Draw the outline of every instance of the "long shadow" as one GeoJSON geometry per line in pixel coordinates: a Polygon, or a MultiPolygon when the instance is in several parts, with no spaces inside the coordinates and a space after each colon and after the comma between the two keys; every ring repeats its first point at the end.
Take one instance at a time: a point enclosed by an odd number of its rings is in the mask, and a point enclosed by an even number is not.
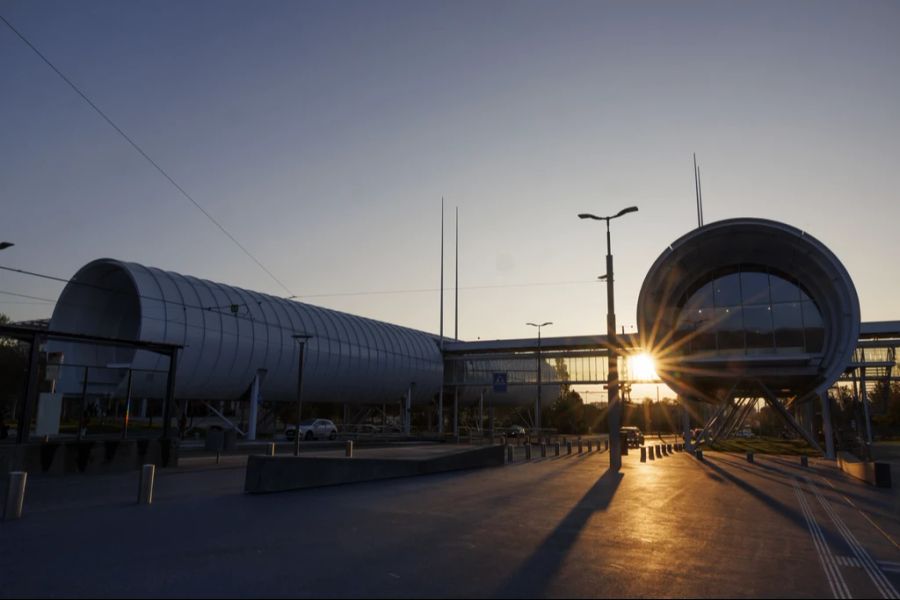
{"type": "Polygon", "coordinates": [[[568,553],[579,537],[589,519],[597,512],[606,510],[611,502],[624,475],[607,470],[535,550],[530,557],[500,586],[495,595],[503,597],[539,597],[544,596],[548,587],[568,553]]]}
{"type": "Polygon", "coordinates": [[[714,464],[708,460],[696,462],[713,471],[742,490],[760,501],[767,506],[773,509],[802,529],[806,531],[807,527],[805,519],[797,510],[792,508],[732,474],[726,470],[714,464]]]}

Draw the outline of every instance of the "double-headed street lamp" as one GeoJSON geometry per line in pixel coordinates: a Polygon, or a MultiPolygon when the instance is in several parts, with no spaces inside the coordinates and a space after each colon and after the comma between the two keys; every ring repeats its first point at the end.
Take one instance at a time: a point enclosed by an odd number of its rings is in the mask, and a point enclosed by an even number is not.
{"type": "Polygon", "coordinates": [[[537,395],[535,409],[535,428],[539,431],[541,428],[541,380],[541,327],[552,325],[552,322],[546,322],[539,324],[529,322],[525,325],[533,326],[538,329],[537,371],[537,395]]]}
{"type": "Polygon", "coordinates": [[[618,355],[616,336],[616,322],[614,304],[614,291],[613,258],[611,251],[611,243],[609,221],[629,213],[638,211],[637,207],[633,206],[623,209],[613,216],[601,217],[587,213],[578,214],[578,218],[606,221],[607,252],[606,259],[607,271],[605,275],[605,279],[608,285],[607,292],[608,302],[607,325],[608,357],[608,420],[610,463],[610,470],[616,472],[620,470],[622,451],[620,436],[621,417],[622,410],[618,395],[619,384],[617,363],[618,355]]]}

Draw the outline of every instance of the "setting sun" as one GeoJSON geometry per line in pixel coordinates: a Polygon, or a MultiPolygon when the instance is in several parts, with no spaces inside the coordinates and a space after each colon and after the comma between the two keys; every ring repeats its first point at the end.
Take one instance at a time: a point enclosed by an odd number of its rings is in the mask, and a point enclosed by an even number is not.
{"type": "Polygon", "coordinates": [[[642,353],[628,356],[628,371],[631,379],[638,381],[650,381],[659,379],[658,375],[656,371],[654,358],[648,353],[642,353]]]}

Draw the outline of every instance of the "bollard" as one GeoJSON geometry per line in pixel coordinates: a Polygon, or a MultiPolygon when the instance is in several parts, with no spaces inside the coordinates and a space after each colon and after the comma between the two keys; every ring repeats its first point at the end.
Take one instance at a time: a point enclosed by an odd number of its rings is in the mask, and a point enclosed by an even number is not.
{"type": "Polygon", "coordinates": [[[507,446],[507,462],[512,464],[513,460],[513,446],[509,445],[511,446],[507,446]]]}
{"type": "Polygon", "coordinates": [[[353,458],[354,444],[352,440],[347,440],[345,444],[345,456],[348,458],[353,458]]]}
{"type": "Polygon", "coordinates": [[[588,440],[587,444],[588,450],[589,453],[593,451],[593,442],[592,440],[588,440]]]}
{"type": "Polygon", "coordinates": [[[661,449],[663,456],[668,456],[668,452],[667,449],[666,444],[662,444],[661,447],[661,449]]]}
{"type": "Polygon", "coordinates": [[[808,458],[805,454],[800,457],[800,463],[801,467],[808,467],[808,458]]]}
{"type": "Polygon", "coordinates": [[[567,441],[566,444],[567,454],[570,455],[572,454],[572,445],[571,441],[567,441]]]}
{"type": "Polygon", "coordinates": [[[525,459],[527,460],[531,460],[531,453],[532,455],[531,448],[531,444],[526,442],[525,447],[525,459]]]}
{"type": "Polygon", "coordinates": [[[560,444],[561,443],[557,442],[555,444],[555,456],[560,456],[560,444]]]}
{"type": "Polygon", "coordinates": [[[541,456],[542,458],[546,458],[546,445],[545,443],[541,443],[540,448],[541,456]]]}
{"type": "Polygon", "coordinates": [[[695,452],[695,456],[698,460],[703,461],[703,451],[700,449],[696,449],[695,452]]]}
{"type": "Polygon", "coordinates": [[[578,454],[582,454],[583,452],[583,443],[581,439],[579,437],[578,442],[578,454]]]}
{"type": "Polygon", "coordinates": [[[646,462],[647,460],[647,455],[645,446],[640,448],[641,452],[641,456],[640,461],[642,462],[646,462]]]}
{"type": "Polygon", "coordinates": [[[655,458],[654,451],[652,446],[646,448],[642,447],[642,451],[646,449],[648,456],[649,460],[653,461],[655,458]]]}
{"type": "Polygon", "coordinates": [[[153,464],[146,464],[142,466],[140,477],[137,504],[151,504],[152,502],[156,466],[153,464]]]}
{"type": "Polygon", "coordinates": [[[608,451],[609,449],[609,441],[608,439],[604,441],[604,450],[608,451]]]}
{"type": "Polygon", "coordinates": [[[9,471],[9,482],[4,512],[4,520],[12,520],[21,518],[23,512],[25,489],[26,491],[27,472],[21,471],[9,471]]]}
{"type": "Polygon", "coordinates": [[[662,458],[662,454],[661,449],[659,445],[655,445],[654,447],[655,449],[655,453],[657,458],[662,458]]]}
{"type": "Polygon", "coordinates": [[[746,454],[746,458],[747,462],[752,463],[754,462],[754,455],[752,451],[748,451],[746,454]]]}
{"type": "Polygon", "coordinates": [[[269,443],[268,445],[267,452],[268,456],[275,456],[276,452],[276,447],[275,443],[269,443]]]}
{"type": "Polygon", "coordinates": [[[666,446],[669,454],[673,453],[674,452],[672,444],[667,444],[666,446]]]}
{"type": "Polygon", "coordinates": [[[217,450],[216,453],[216,463],[217,465],[220,464],[220,450],[217,450]]]}

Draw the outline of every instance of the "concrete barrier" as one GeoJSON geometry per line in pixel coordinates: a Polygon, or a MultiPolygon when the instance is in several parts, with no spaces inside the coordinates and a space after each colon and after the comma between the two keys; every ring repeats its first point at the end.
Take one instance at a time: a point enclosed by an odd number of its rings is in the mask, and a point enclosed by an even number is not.
{"type": "Polygon", "coordinates": [[[837,459],[839,467],[842,471],[855,478],[875,486],[885,488],[891,488],[892,486],[890,463],[866,461],[862,461],[855,456],[847,452],[842,451],[838,453],[837,459]]]}
{"type": "Polygon", "coordinates": [[[641,456],[640,461],[642,462],[646,462],[647,460],[647,456],[646,449],[645,447],[641,447],[641,456]]]}
{"type": "Polygon", "coordinates": [[[655,458],[654,451],[652,446],[648,446],[650,447],[642,447],[642,450],[646,450],[648,455],[649,460],[653,461],[655,458]]]}
{"type": "Polygon", "coordinates": [[[662,451],[660,446],[659,445],[655,445],[657,446],[654,446],[655,452],[657,458],[662,458],[662,451]]]}
{"type": "Polygon", "coordinates": [[[142,439],[100,439],[94,440],[35,441],[22,444],[0,445],[0,477],[12,471],[23,471],[35,474],[50,475],[119,473],[138,469],[144,464],[152,463],[161,468],[178,466],[179,449],[178,440],[142,439]]]}
{"type": "Polygon", "coordinates": [[[500,466],[504,464],[503,446],[486,446],[428,458],[366,458],[357,456],[352,459],[341,457],[292,456],[284,455],[273,457],[254,455],[248,457],[244,490],[249,493],[265,493],[422,475],[458,470],[500,466]]]}

